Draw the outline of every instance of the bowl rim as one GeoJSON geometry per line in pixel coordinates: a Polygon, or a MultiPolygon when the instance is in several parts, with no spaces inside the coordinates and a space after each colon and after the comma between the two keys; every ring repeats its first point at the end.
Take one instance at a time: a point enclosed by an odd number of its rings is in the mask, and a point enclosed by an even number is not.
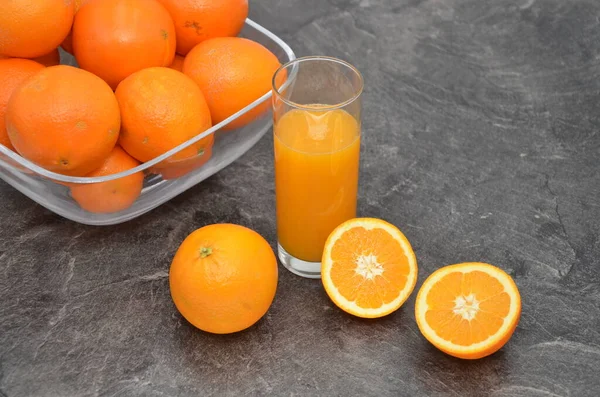
{"type": "MultiPolygon", "coordinates": [[[[182,150],[196,143],[206,137],[218,131],[222,128],[246,113],[250,111],[264,102],[272,96],[272,90],[270,89],[264,95],[226,119],[157,157],[131,169],[114,174],[97,177],[80,177],[68,176],[44,169],[13,151],[0,144],[0,153],[22,166],[38,175],[60,182],[76,184],[87,184],[105,182],[118,179],[129,176],[138,172],[142,172],[167,159],[182,150]]],[[[296,55],[288,44],[276,35],[261,25],[246,17],[245,23],[266,36],[278,45],[283,49],[288,58],[288,62],[296,59],[296,55]]],[[[15,167],[0,156],[0,166],[15,167]]],[[[16,170],[22,173],[22,170],[16,170]]]]}

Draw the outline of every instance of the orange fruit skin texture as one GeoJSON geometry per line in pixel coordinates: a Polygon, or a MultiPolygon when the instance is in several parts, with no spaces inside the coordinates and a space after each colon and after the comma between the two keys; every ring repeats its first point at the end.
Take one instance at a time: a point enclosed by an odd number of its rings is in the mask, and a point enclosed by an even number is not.
{"type": "Polygon", "coordinates": [[[181,72],[183,71],[183,66],[184,60],[185,58],[180,55],[176,54],[172,63],[169,67],[170,68],[178,71],[181,72]]]}
{"type": "Polygon", "coordinates": [[[177,53],[185,56],[197,44],[205,40],[216,37],[230,37],[237,36],[242,29],[248,13],[248,0],[159,0],[168,10],[174,20],[177,38],[177,53]]]}
{"type": "MultiPolygon", "coordinates": [[[[139,196],[142,190],[144,177],[143,172],[137,172],[132,175],[109,181],[100,183],[88,184],[70,184],[71,188],[71,194],[74,200],[85,210],[96,213],[108,213],[120,211],[130,207],[139,196]]],[[[140,165],[140,163],[127,154],[124,150],[117,145],[112,151],[101,167],[87,175],[87,177],[97,177],[115,174],[121,172],[128,170],[140,165]]]]}
{"type": "MultiPolygon", "coordinates": [[[[43,65],[47,67],[51,66],[55,66],[60,64],[60,54],[58,48],[57,48],[45,55],[31,59],[34,61],[43,65]]],[[[0,55],[0,60],[5,59],[9,59],[13,57],[11,57],[0,55]]]]}
{"type": "Polygon", "coordinates": [[[0,54],[11,57],[34,58],[47,54],[59,46],[70,30],[73,22],[74,10],[73,0],[1,0],[0,5],[0,54]]]}
{"type": "MultiPolygon", "coordinates": [[[[251,40],[235,37],[224,37],[206,40],[194,47],[185,58],[183,72],[190,77],[198,84],[205,96],[211,112],[213,124],[217,124],[250,104],[271,90],[271,80],[274,73],[281,65],[276,56],[263,46],[251,40]]],[[[270,105],[270,101],[265,101],[251,111],[233,121],[226,126],[227,130],[241,127],[252,121],[266,111],[270,105]]]]}
{"type": "Polygon", "coordinates": [[[8,136],[5,124],[5,116],[8,102],[15,89],[27,79],[45,68],[44,66],[31,60],[16,58],[10,58],[8,59],[0,59],[0,144],[1,144],[14,151],[14,148],[8,136]]]}
{"type": "MultiPolygon", "coordinates": [[[[142,70],[131,75],[120,84],[116,91],[116,96],[121,110],[122,124],[120,144],[131,156],[142,162],[146,162],[183,143],[211,127],[210,112],[201,90],[190,78],[175,70],[163,67],[156,67],[142,70]]],[[[212,146],[214,138],[212,134],[196,143],[182,150],[159,164],[163,167],[171,163],[195,157],[206,148],[212,146]]]]}
{"type": "Polygon", "coordinates": [[[272,249],[265,239],[257,233],[242,226],[230,224],[215,224],[200,228],[189,235],[180,246],[171,264],[169,275],[170,290],[173,301],[178,310],[191,324],[204,331],[219,334],[238,332],[252,326],[267,312],[275,296],[278,278],[277,262],[272,249]],[[212,251],[206,256],[206,250],[212,251]]]}
{"type": "MultiPolygon", "coordinates": [[[[471,352],[459,352],[451,350],[442,345],[438,344],[424,332],[424,326],[418,314],[418,306],[425,298],[423,294],[423,287],[419,290],[416,300],[416,318],[418,326],[425,338],[437,348],[447,354],[457,358],[475,360],[491,355],[501,349],[509,340],[512,336],[520,320],[521,308],[521,301],[517,286],[509,275],[508,277],[509,283],[516,294],[517,298],[515,302],[517,306],[516,310],[517,314],[511,323],[507,331],[498,341],[487,346],[483,349],[471,352]]],[[[452,284],[453,288],[461,288],[461,278],[460,273],[447,276],[449,280],[453,279],[452,284]]],[[[444,268],[454,268],[458,271],[465,267],[473,264],[478,265],[482,265],[491,267],[492,265],[477,263],[462,263],[464,264],[449,265],[444,268]]],[[[478,290],[488,293],[493,289],[488,285],[479,285],[472,283],[472,290],[478,290]]],[[[425,280],[424,284],[428,282],[434,276],[436,272],[434,272],[425,280]]],[[[498,304],[490,303],[488,303],[498,311],[498,304]]],[[[471,273],[471,279],[475,278],[476,271],[471,273]]],[[[449,293],[450,289],[445,286],[445,291],[449,293]]],[[[477,323],[481,325],[481,318],[477,323]]],[[[463,284],[462,288],[466,288],[463,284]]]]}
{"type": "Polygon", "coordinates": [[[73,176],[83,176],[100,167],[115,145],[118,139],[120,124],[120,119],[118,103],[110,87],[100,78],[88,72],[71,66],[61,65],[43,69],[28,79],[16,89],[9,101],[6,116],[6,125],[9,137],[16,151],[29,160],[50,171],[73,176]]]}
{"type": "Polygon", "coordinates": [[[75,57],[80,67],[93,73],[104,79],[114,90],[123,79],[134,73],[145,68],[171,65],[175,52],[175,30],[173,22],[167,10],[156,0],[98,0],[82,5],[76,15],[73,27],[73,47],[75,57]]]}

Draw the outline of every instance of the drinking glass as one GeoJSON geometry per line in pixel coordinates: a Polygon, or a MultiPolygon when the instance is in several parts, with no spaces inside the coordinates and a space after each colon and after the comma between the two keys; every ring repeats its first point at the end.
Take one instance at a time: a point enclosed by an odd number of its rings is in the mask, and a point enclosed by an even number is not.
{"type": "Polygon", "coordinates": [[[349,63],[339,59],[321,56],[299,58],[282,66],[273,76],[274,149],[278,256],[285,267],[295,274],[310,278],[319,278],[321,273],[321,257],[326,240],[331,232],[343,222],[356,216],[361,130],[361,99],[363,80],[359,71],[349,63]]]}

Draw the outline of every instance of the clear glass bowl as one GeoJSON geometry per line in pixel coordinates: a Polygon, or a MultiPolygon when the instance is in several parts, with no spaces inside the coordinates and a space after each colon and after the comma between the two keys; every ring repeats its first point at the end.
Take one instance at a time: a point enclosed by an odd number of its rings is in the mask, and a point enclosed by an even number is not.
{"type": "MultiPolygon", "coordinates": [[[[48,171],[36,165],[0,144],[0,178],[39,204],[64,217],[80,223],[92,225],[108,225],[121,223],[137,217],[153,209],[226,167],[255,145],[272,126],[272,113],[270,104],[265,102],[270,100],[272,94],[269,92],[256,101],[225,120],[166,153],[131,170],[103,177],[71,177],[48,171]],[[109,213],[96,213],[83,210],[72,197],[70,185],[102,183],[126,177],[137,172],[144,172],[144,182],[141,194],[131,206],[121,211],[109,213]],[[211,134],[214,134],[214,144],[210,156],[200,155],[195,160],[187,160],[181,167],[171,168],[167,171],[161,170],[160,163],[211,134]],[[262,112],[252,121],[239,128],[234,129],[228,128],[229,124],[258,106],[262,112]]],[[[274,34],[248,18],[240,35],[260,43],[276,55],[282,64],[295,59],[295,55],[289,46],[274,34]]],[[[62,63],[75,64],[74,59],[67,54],[63,53],[62,63]]]]}

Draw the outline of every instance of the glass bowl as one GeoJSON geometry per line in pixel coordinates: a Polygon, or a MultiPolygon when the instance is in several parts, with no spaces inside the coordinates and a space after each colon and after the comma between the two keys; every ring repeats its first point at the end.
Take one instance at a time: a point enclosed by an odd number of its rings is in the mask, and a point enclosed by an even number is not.
{"type": "MultiPolygon", "coordinates": [[[[255,145],[272,126],[272,115],[271,106],[265,101],[270,101],[272,93],[269,91],[259,99],[225,120],[166,153],[133,169],[116,174],[100,177],[71,177],[48,171],[36,165],[0,144],[0,178],[31,199],[50,210],[66,218],[83,224],[94,225],[107,225],[118,224],[135,218],[153,209],[216,173],[233,162],[255,145]],[[103,183],[132,175],[140,171],[144,174],[143,191],[131,206],[117,212],[100,213],[87,211],[81,208],[71,195],[71,186],[103,183]],[[211,151],[199,154],[196,158],[187,160],[179,166],[162,169],[160,163],[170,158],[182,150],[211,134],[214,138],[214,143],[211,151]],[[229,124],[242,117],[256,107],[261,107],[261,112],[255,119],[236,129],[228,128],[229,124]]],[[[296,58],[290,47],[278,37],[252,20],[247,19],[240,36],[254,40],[269,49],[283,64],[296,58]]],[[[62,63],[76,65],[73,57],[63,52],[61,56],[62,63]]]]}

